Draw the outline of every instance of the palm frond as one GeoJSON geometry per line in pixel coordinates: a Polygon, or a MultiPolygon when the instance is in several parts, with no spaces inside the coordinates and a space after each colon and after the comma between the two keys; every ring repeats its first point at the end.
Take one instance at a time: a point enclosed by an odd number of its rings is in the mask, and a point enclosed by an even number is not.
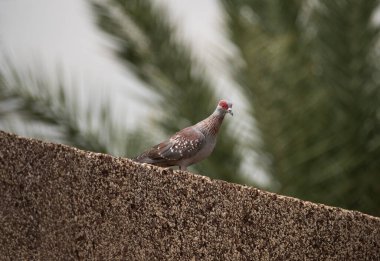
{"type": "Polygon", "coordinates": [[[371,21],[379,1],[319,1],[311,6],[309,1],[288,1],[283,3],[275,0],[265,1],[236,1],[224,0],[223,3],[226,10],[231,39],[239,49],[244,63],[236,72],[236,78],[241,84],[246,95],[251,102],[251,110],[255,117],[262,142],[252,145],[267,164],[267,169],[279,183],[279,192],[313,201],[359,210],[374,214],[380,213],[378,196],[373,198],[374,194],[380,195],[379,180],[379,150],[377,144],[379,129],[378,111],[379,107],[378,57],[375,50],[375,45],[378,41],[378,30],[371,21]]]}
{"type": "Polygon", "coordinates": [[[129,132],[123,127],[116,123],[111,116],[111,108],[108,102],[104,100],[99,102],[96,106],[84,105],[84,100],[67,94],[69,88],[64,83],[62,79],[57,85],[30,72],[24,73],[16,70],[14,66],[8,65],[7,70],[0,71],[0,114],[1,116],[0,125],[2,129],[32,137],[41,138],[47,140],[65,143],[82,149],[119,155],[124,155],[127,153],[129,132]]]}
{"type": "MultiPolygon", "coordinates": [[[[151,1],[144,0],[138,1],[111,0],[106,3],[100,3],[94,4],[100,27],[114,38],[118,44],[117,55],[125,65],[131,69],[159,95],[158,112],[155,116],[156,126],[168,135],[186,126],[197,122],[205,117],[214,110],[217,102],[214,89],[207,78],[201,65],[193,58],[189,49],[175,37],[175,30],[172,24],[167,19],[168,15],[156,6],[152,5],[151,1]]],[[[237,173],[240,168],[241,160],[237,153],[238,147],[236,139],[224,129],[219,137],[217,148],[206,162],[195,166],[196,170],[215,177],[237,182],[242,182],[240,173],[237,173]]]]}

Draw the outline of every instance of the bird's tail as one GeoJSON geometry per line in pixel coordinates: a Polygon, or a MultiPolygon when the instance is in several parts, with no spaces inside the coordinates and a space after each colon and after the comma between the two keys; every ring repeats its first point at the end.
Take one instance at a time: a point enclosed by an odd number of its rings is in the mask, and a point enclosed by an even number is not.
{"type": "Polygon", "coordinates": [[[165,159],[161,157],[162,158],[153,158],[148,155],[144,153],[140,155],[131,159],[134,161],[140,163],[146,163],[162,167],[169,167],[174,165],[172,164],[165,159]]]}
{"type": "Polygon", "coordinates": [[[147,160],[148,162],[148,158],[145,154],[145,153],[142,154],[137,156],[131,159],[133,160],[133,161],[141,163],[148,163],[147,160]]]}

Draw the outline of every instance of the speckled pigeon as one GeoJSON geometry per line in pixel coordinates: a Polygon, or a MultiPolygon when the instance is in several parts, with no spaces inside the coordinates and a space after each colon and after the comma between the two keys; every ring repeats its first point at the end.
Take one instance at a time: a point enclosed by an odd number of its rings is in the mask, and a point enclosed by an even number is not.
{"type": "Polygon", "coordinates": [[[218,131],[227,112],[233,115],[232,108],[232,103],[222,100],[220,100],[215,111],[207,118],[192,126],[183,129],[172,136],[167,140],[142,153],[134,159],[137,162],[150,164],[163,167],[178,166],[182,170],[186,170],[188,166],[196,163],[208,157],[212,152],[215,146],[218,131]]]}

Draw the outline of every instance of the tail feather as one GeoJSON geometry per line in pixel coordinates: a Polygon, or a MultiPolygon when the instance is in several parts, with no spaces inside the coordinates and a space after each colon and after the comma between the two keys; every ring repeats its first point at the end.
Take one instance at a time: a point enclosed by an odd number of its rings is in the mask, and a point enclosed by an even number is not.
{"type": "Polygon", "coordinates": [[[133,161],[141,163],[146,163],[158,166],[165,167],[173,166],[175,164],[172,164],[166,159],[162,157],[156,157],[152,158],[148,153],[144,153],[132,159],[133,161]]]}

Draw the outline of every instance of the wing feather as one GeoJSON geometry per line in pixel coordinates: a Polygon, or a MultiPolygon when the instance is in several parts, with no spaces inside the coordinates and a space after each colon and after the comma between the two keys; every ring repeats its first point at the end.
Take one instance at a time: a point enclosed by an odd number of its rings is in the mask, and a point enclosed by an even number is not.
{"type": "Polygon", "coordinates": [[[156,145],[143,153],[134,160],[141,162],[159,165],[160,166],[171,166],[176,165],[176,163],[184,159],[193,157],[200,151],[205,144],[205,136],[199,131],[192,127],[188,127],[180,131],[175,134],[168,140],[156,145]]]}

